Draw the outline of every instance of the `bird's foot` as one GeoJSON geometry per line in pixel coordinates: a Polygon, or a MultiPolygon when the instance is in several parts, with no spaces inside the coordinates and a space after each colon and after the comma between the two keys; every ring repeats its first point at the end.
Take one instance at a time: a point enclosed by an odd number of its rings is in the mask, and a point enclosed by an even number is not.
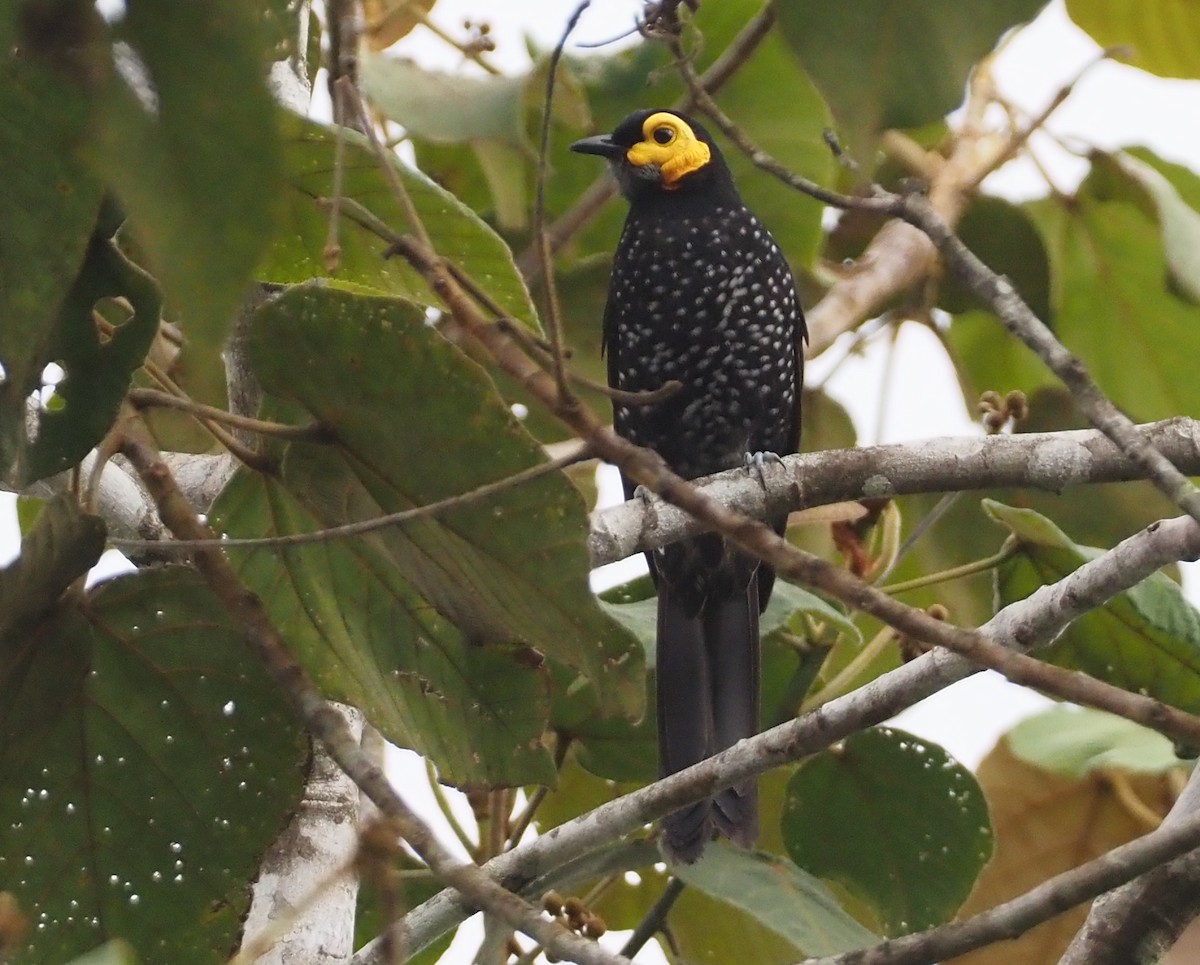
{"type": "Polygon", "coordinates": [[[644,485],[638,484],[633,493],[633,498],[640,500],[643,504],[648,527],[654,527],[657,523],[657,506],[658,498],[654,492],[644,485]]]}
{"type": "Polygon", "coordinates": [[[753,468],[757,473],[760,484],[766,486],[764,470],[766,463],[773,462],[783,465],[783,458],[778,454],[771,451],[758,451],[753,453],[747,452],[744,456],[744,467],[748,474],[753,468]]]}

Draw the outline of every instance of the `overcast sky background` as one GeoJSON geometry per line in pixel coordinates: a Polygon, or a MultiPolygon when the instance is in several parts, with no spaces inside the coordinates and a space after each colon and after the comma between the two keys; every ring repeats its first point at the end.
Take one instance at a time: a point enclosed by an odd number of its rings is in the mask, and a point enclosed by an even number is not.
{"type": "MultiPolygon", "coordinates": [[[[809,366],[808,383],[821,384],[851,412],[862,444],[910,441],[941,435],[982,434],[962,410],[953,373],[934,338],[920,326],[905,325],[896,344],[887,399],[880,399],[889,338],[877,338],[863,353],[844,362],[826,384],[829,363],[821,359],[809,366]]],[[[1046,126],[1056,136],[1080,148],[1146,145],[1167,159],[1200,169],[1200,82],[1162,80],[1120,64],[1104,63],[1092,70],[1046,126]]],[[[987,672],[954,686],[901,715],[895,723],[941,745],[966,765],[975,766],[1000,735],[1020,719],[1048,702],[987,672]]],[[[1027,114],[1035,114],[1099,52],[1094,42],[1069,22],[1061,0],[1055,0],[1036,22],[1008,41],[993,69],[1002,94],[1027,114]]],[[[448,32],[461,37],[463,20],[487,18],[498,49],[490,58],[506,70],[519,71],[528,65],[524,39],[528,33],[543,49],[554,45],[576,3],[559,0],[535,0],[501,5],[477,0],[438,0],[431,17],[448,32]]],[[[599,0],[586,11],[573,38],[580,43],[604,42],[628,29],[643,6],[640,0],[599,0]]],[[[1031,162],[1014,161],[984,181],[985,190],[1018,201],[1047,194],[1045,182],[1031,162]]],[[[1086,172],[1086,162],[1062,149],[1048,134],[1036,134],[1030,143],[1058,188],[1070,190],[1086,172]]],[[[430,68],[458,69],[462,56],[420,27],[394,49],[430,68]]],[[[392,760],[406,795],[426,814],[437,814],[431,798],[424,790],[423,768],[415,767],[414,755],[398,752],[392,760]]],[[[0,493],[0,565],[12,559],[19,549],[14,496],[0,493]]],[[[454,961],[469,961],[478,940],[477,933],[456,939],[454,961]]],[[[1185,584],[1194,603],[1200,593],[1200,568],[1184,565],[1185,584]]],[[[603,487],[610,500],[620,498],[614,472],[603,487]]],[[[313,113],[329,116],[319,83],[313,113]]],[[[109,553],[102,572],[120,570],[121,560],[109,553]]],[[[649,948],[637,960],[662,963],[661,953],[649,948]]],[[[623,578],[636,569],[640,559],[614,572],[623,578]]],[[[623,939],[611,934],[605,945],[618,949],[623,939]]],[[[602,575],[606,583],[619,578],[611,571],[602,575]]],[[[836,349],[826,355],[831,359],[843,355],[836,349]]],[[[447,846],[458,846],[446,833],[447,846]]]]}

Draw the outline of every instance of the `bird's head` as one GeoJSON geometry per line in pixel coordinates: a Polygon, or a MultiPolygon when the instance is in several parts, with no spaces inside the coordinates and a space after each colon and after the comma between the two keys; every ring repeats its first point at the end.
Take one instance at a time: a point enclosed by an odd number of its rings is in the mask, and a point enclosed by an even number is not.
{"type": "Polygon", "coordinates": [[[571,149],[576,152],[598,155],[607,159],[624,195],[632,201],[656,195],[673,194],[685,195],[704,188],[722,189],[733,186],[728,170],[720,152],[705,129],[686,115],[666,109],[648,109],[635,112],[627,117],[609,134],[587,138],[574,143],[571,149]]]}

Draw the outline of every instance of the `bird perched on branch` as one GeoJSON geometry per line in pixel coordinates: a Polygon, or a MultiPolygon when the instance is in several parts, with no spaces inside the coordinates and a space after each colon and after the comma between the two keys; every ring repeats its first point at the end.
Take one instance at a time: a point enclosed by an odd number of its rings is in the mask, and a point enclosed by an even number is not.
{"type": "MultiPolygon", "coordinates": [[[[610,386],[629,392],[651,392],[676,379],[682,388],[657,402],[640,406],[614,402],[614,426],[620,436],[658,452],[675,473],[690,479],[798,450],[805,323],[789,266],[768,231],[743,204],[722,153],[702,126],[679,112],[654,108],[633,113],[609,134],[580,140],[571,150],[605,157],[631,207],[615,255],[604,318],[604,339],[610,386]]],[[[759,615],[766,605],[776,576],[772,569],[719,535],[706,533],[646,554],[658,593],[656,665],[660,774],[671,775],[758,732],[759,615]]],[[[675,861],[695,861],[716,832],[747,848],[756,841],[758,828],[757,786],[752,779],[666,817],[663,827],[666,850],[675,861]]],[[[623,479],[627,499],[633,495],[634,483],[623,479]]],[[[771,521],[781,534],[786,518],[771,521]]]]}

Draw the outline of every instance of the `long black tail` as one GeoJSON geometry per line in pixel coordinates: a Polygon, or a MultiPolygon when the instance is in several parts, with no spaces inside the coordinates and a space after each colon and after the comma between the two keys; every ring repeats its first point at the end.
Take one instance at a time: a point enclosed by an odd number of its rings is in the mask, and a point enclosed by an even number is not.
{"type": "MultiPolygon", "coordinates": [[[[690,615],[664,581],[659,586],[657,641],[657,694],[660,770],[662,777],[677,772],[756,733],[758,725],[759,661],[758,623],[759,603],[757,579],[752,577],[747,587],[724,596],[709,596],[699,614],[690,615]]],[[[697,859],[715,831],[745,847],[753,846],[758,834],[757,782],[749,780],[668,816],[662,824],[667,853],[675,860],[690,863],[697,859]]]]}

